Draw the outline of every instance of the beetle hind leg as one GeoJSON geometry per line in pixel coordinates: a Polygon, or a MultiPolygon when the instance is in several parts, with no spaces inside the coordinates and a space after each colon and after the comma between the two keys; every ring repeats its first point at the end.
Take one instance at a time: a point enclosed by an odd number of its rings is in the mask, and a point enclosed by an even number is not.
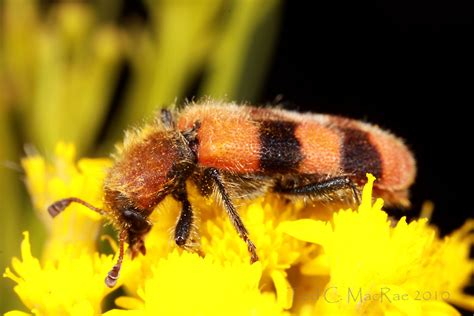
{"type": "Polygon", "coordinates": [[[353,181],[349,177],[345,176],[339,176],[330,178],[301,185],[286,185],[282,182],[278,182],[273,188],[273,191],[277,193],[290,195],[297,196],[311,196],[316,197],[329,196],[333,194],[337,193],[343,190],[350,190],[355,203],[360,204],[360,194],[359,190],[353,181]]]}

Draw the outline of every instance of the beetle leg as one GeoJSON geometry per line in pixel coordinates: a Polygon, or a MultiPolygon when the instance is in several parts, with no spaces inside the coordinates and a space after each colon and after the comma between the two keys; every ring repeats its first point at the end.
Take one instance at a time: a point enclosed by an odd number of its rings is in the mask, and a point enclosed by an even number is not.
{"type": "Polygon", "coordinates": [[[210,176],[206,169],[203,173],[200,169],[200,172],[196,172],[192,177],[193,182],[194,182],[199,190],[201,195],[205,197],[209,197],[212,193],[214,188],[214,182],[212,178],[210,176]]]}
{"type": "Polygon", "coordinates": [[[175,122],[172,114],[170,110],[166,109],[162,109],[160,112],[160,119],[164,126],[169,129],[174,129],[175,127],[175,122]]]}
{"type": "Polygon", "coordinates": [[[282,183],[278,183],[273,189],[274,192],[279,193],[293,195],[301,195],[299,196],[307,195],[324,196],[341,190],[350,189],[357,204],[360,204],[360,193],[358,189],[352,180],[349,177],[342,176],[338,177],[335,177],[304,185],[303,186],[291,187],[284,186],[282,183]]]}
{"type": "Polygon", "coordinates": [[[182,207],[179,219],[176,225],[174,239],[177,245],[181,247],[185,246],[191,232],[193,220],[193,213],[192,208],[187,196],[186,186],[184,181],[179,184],[177,189],[171,194],[175,199],[181,203],[182,207]]]}
{"type": "Polygon", "coordinates": [[[198,138],[197,140],[198,131],[201,125],[200,121],[195,121],[192,127],[181,132],[181,135],[185,138],[188,143],[188,145],[192,152],[194,153],[195,157],[195,162],[197,162],[198,138]]]}
{"type": "Polygon", "coordinates": [[[248,236],[249,234],[242,221],[226,190],[220,173],[217,169],[209,168],[204,171],[205,175],[210,177],[214,182],[216,186],[217,192],[222,200],[225,209],[234,227],[238,233],[241,238],[246,242],[248,250],[251,256],[251,263],[258,261],[258,257],[255,246],[248,236]]]}

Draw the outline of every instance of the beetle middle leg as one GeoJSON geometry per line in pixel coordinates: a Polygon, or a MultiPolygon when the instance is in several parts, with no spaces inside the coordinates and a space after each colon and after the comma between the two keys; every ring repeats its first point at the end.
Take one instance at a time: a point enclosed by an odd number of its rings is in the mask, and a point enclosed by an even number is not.
{"type": "Polygon", "coordinates": [[[278,183],[274,186],[273,191],[279,193],[291,195],[304,196],[319,196],[330,195],[341,190],[345,190],[350,189],[357,204],[360,204],[360,195],[359,191],[353,181],[349,177],[343,176],[339,176],[299,186],[287,186],[282,183],[278,183]]]}
{"type": "Polygon", "coordinates": [[[217,169],[209,168],[204,171],[204,177],[211,179],[214,183],[218,194],[222,200],[225,209],[234,227],[238,233],[241,238],[246,242],[248,250],[251,256],[251,263],[258,261],[258,256],[256,252],[256,247],[250,239],[249,234],[242,221],[225,188],[221,174],[217,169]]]}

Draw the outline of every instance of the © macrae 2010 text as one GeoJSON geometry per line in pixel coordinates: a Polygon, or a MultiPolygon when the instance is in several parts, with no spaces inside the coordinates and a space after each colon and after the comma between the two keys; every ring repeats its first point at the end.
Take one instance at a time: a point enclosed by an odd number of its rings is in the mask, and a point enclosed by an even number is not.
{"type": "Polygon", "coordinates": [[[442,300],[446,300],[450,298],[450,293],[446,291],[415,290],[413,293],[399,292],[389,287],[382,287],[378,290],[365,291],[361,288],[347,288],[347,292],[343,291],[341,292],[338,287],[329,287],[324,292],[323,296],[325,301],[329,303],[339,303],[343,302],[352,303],[360,303],[374,301],[390,303],[398,301],[403,301],[414,300],[421,301],[442,300]]]}

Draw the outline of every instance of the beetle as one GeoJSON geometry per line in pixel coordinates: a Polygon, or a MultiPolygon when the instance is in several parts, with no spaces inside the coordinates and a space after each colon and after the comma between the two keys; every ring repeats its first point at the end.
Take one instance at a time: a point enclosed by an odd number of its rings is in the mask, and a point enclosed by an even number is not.
{"type": "Polygon", "coordinates": [[[180,111],[161,110],[155,121],[138,130],[128,131],[123,142],[114,157],[115,162],[108,172],[104,184],[105,202],[103,211],[76,197],[63,199],[52,204],[48,209],[51,216],[55,217],[71,203],[79,203],[109,218],[119,232],[119,254],[117,262],[105,278],[107,286],[112,287],[116,285],[124,255],[124,243],[128,242],[132,257],[146,253],[144,237],[153,226],[148,217],[162,200],[169,195],[181,203],[181,211],[174,233],[174,240],[179,247],[186,247],[194,219],[193,211],[187,195],[186,181],[190,180],[196,184],[201,194],[205,196],[215,193],[240,237],[247,245],[251,263],[258,260],[257,250],[233,203],[236,197],[254,197],[269,191],[289,196],[309,197],[315,199],[350,197],[357,203],[359,198],[359,188],[365,183],[366,173],[372,173],[378,180],[374,185],[374,193],[384,198],[388,204],[405,206],[409,203],[408,190],[414,181],[416,170],[414,157],[402,140],[374,125],[342,117],[322,114],[302,113],[275,108],[256,107],[209,100],[191,104],[180,111]]]}

